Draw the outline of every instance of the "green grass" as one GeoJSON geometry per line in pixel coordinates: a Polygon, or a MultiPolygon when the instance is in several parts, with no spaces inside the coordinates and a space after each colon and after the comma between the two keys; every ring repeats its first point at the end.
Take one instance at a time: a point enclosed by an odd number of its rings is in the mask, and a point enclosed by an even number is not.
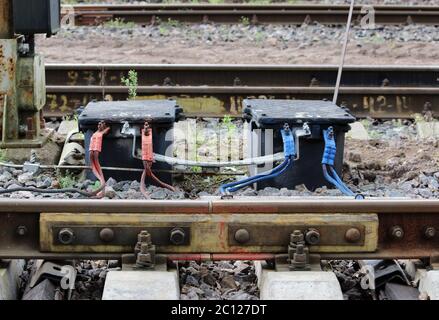
{"type": "Polygon", "coordinates": [[[7,161],[8,159],[6,157],[6,151],[2,149],[0,149],[0,161],[3,162],[7,161]]]}
{"type": "Polygon", "coordinates": [[[137,25],[133,22],[125,22],[124,19],[120,18],[116,18],[116,19],[104,22],[104,27],[109,28],[131,29],[135,28],[136,26],[137,25]]]}

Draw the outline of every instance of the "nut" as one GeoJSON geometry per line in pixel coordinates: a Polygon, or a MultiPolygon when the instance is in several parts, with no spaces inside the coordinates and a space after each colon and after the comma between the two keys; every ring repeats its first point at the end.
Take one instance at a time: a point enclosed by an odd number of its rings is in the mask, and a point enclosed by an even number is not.
{"type": "Polygon", "coordinates": [[[361,238],[361,233],[359,229],[355,228],[350,228],[346,231],[345,236],[345,240],[350,243],[354,243],[358,242],[361,238]]]}
{"type": "Polygon", "coordinates": [[[292,234],[290,236],[290,242],[293,243],[303,242],[304,241],[304,237],[303,233],[299,230],[294,230],[292,234]]]}
{"type": "Polygon", "coordinates": [[[180,228],[174,228],[170,233],[170,242],[175,245],[180,245],[184,243],[185,239],[185,231],[180,228]]]}
{"type": "Polygon", "coordinates": [[[64,228],[60,230],[58,234],[58,238],[61,243],[66,245],[72,243],[74,239],[74,231],[69,228],[64,228]]]}
{"type": "Polygon", "coordinates": [[[424,235],[426,239],[431,239],[435,237],[436,235],[436,230],[435,228],[431,226],[428,226],[424,228],[424,235]]]}
{"type": "Polygon", "coordinates": [[[390,233],[391,237],[398,240],[398,239],[402,239],[404,237],[404,233],[403,229],[399,226],[394,226],[390,229],[390,233]]]}
{"type": "Polygon", "coordinates": [[[26,226],[21,225],[17,227],[16,231],[19,236],[24,236],[26,235],[28,231],[26,226]]]}
{"type": "Polygon", "coordinates": [[[237,242],[241,244],[243,244],[249,241],[250,239],[250,235],[248,231],[249,230],[243,229],[238,229],[235,233],[234,237],[237,242]]]}
{"type": "Polygon", "coordinates": [[[152,243],[151,238],[151,236],[149,232],[144,230],[145,231],[141,231],[138,235],[138,242],[146,243],[150,244],[152,243]]]}
{"type": "Polygon", "coordinates": [[[306,242],[311,245],[317,245],[320,241],[320,233],[315,229],[311,229],[307,231],[305,237],[306,242]]]}

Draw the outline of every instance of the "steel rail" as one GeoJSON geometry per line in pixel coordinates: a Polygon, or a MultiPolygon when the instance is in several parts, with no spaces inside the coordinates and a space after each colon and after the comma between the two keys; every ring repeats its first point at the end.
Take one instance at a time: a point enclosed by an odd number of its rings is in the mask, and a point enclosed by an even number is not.
{"type": "MultiPolygon", "coordinates": [[[[117,100],[126,99],[127,91],[120,83],[120,78],[126,75],[129,70],[136,70],[138,74],[138,93],[146,97],[171,97],[177,99],[187,114],[197,114],[203,116],[221,116],[227,113],[240,117],[241,99],[248,97],[257,97],[297,99],[330,99],[335,85],[337,66],[333,65],[176,65],[81,64],[48,64],[46,68],[47,96],[46,116],[60,116],[94,99],[100,100],[109,99],[117,100]],[[197,104],[204,106],[193,111],[186,99],[198,99],[197,104]]],[[[439,66],[345,66],[340,96],[338,103],[348,107],[358,117],[402,118],[411,118],[413,114],[422,112],[426,106],[439,105],[439,66]]]]}
{"type": "Polygon", "coordinates": [[[439,200],[393,199],[377,199],[355,200],[344,198],[315,198],[283,198],[266,200],[251,198],[196,200],[43,200],[0,199],[0,258],[46,258],[55,259],[78,258],[120,258],[122,254],[131,252],[139,229],[145,228],[154,232],[153,241],[158,241],[158,254],[169,254],[168,259],[217,259],[227,257],[257,259],[271,259],[285,254],[291,228],[319,225],[326,244],[313,250],[323,258],[339,259],[356,258],[362,259],[425,258],[437,257],[439,253],[439,236],[425,237],[425,227],[439,229],[439,200]],[[168,244],[167,233],[179,225],[194,233],[187,244],[181,248],[168,244]],[[60,246],[56,236],[61,228],[73,228],[81,245],[60,246]],[[353,227],[363,231],[364,241],[353,246],[343,241],[347,228],[353,227]],[[251,243],[239,245],[232,236],[237,228],[247,228],[253,235],[251,243]],[[112,246],[96,237],[103,228],[113,228],[119,235],[112,246]],[[395,226],[405,231],[401,239],[391,235],[395,226]],[[128,242],[122,234],[127,235],[134,243],[128,242]],[[333,230],[334,234],[328,236],[328,230],[333,230]]]}
{"type": "Polygon", "coordinates": [[[264,200],[244,198],[238,198],[230,200],[221,200],[218,196],[216,200],[83,200],[79,199],[43,200],[0,199],[0,213],[17,212],[21,213],[60,212],[83,213],[81,212],[102,213],[190,213],[198,214],[207,213],[211,214],[238,213],[242,214],[269,213],[362,213],[376,212],[386,214],[411,213],[415,214],[430,213],[437,213],[439,219],[439,200],[393,199],[377,199],[357,200],[345,198],[328,200],[324,198],[302,199],[295,199],[281,198],[274,200],[264,200]]]}
{"type": "MultiPolygon", "coordinates": [[[[247,19],[248,23],[275,23],[300,24],[306,21],[310,22],[315,21],[326,24],[344,24],[349,11],[349,6],[343,5],[302,5],[280,4],[261,5],[243,4],[159,4],[150,4],[146,5],[74,5],[73,9],[76,17],[76,25],[95,25],[105,21],[118,18],[142,24],[155,23],[159,20],[166,21],[170,19],[190,23],[210,22],[225,23],[238,23],[247,19]]],[[[374,6],[376,23],[383,24],[400,24],[408,22],[431,24],[438,24],[437,19],[439,15],[439,6],[404,6],[382,5],[374,6]]],[[[364,13],[361,6],[356,6],[354,12],[357,22],[361,19],[364,13]]],[[[64,6],[62,11],[67,12],[69,6],[64,6]]]]}

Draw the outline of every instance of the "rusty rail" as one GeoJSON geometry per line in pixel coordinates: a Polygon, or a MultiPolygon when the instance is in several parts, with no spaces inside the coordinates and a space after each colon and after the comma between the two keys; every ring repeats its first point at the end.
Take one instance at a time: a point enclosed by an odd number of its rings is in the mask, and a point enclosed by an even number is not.
{"type": "MultiPolygon", "coordinates": [[[[119,19],[140,24],[154,24],[160,21],[165,22],[170,20],[187,23],[205,23],[209,22],[222,23],[270,23],[299,24],[316,21],[323,24],[345,24],[349,9],[347,5],[315,5],[269,4],[265,5],[243,4],[157,4],[135,5],[113,5],[104,4],[100,5],[73,5],[77,25],[96,25],[110,20],[119,19]]],[[[399,24],[410,23],[437,24],[439,13],[439,6],[408,6],[380,5],[374,6],[376,23],[381,24],[399,24]]],[[[359,23],[367,11],[362,11],[363,6],[356,6],[354,13],[354,22],[359,23]]],[[[65,6],[62,11],[67,12],[69,6],[65,6]]]]}
{"type": "Polygon", "coordinates": [[[103,246],[93,234],[103,228],[111,228],[129,236],[139,228],[156,229],[155,238],[158,243],[158,253],[173,255],[179,259],[206,259],[207,255],[214,259],[221,257],[235,257],[245,253],[250,259],[260,257],[268,258],[285,253],[289,237],[278,237],[296,226],[293,221],[299,221],[303,227],[320,224],[323,231],[333,224],[334,236],[353,226],[364,231],[364,244],[358,243],[358,248],[341,243],[332,236],[328,238],[333,243],[330,247],[317,246],[315,252],[326,258],[428,258],[436,256],[439,252],[439,200],[379,199],[360,200],[315,198],[301,199],[282,198],[275,200],[266,200],[239,198],[232,200],[182,200],[176,201],[126,200],[30,200],[0,199],[0,258],[14,258],[23,257],[60,259],[69,258],[100,258],[119,257],[130,250],[123,237],[121,246],[112,247],[108,242],[103,246]],[[177,226],[182,226],[193,233],[185,247],[169,246],[160,230],[169,230],[177,226]],[[83,246],[63,247],[56,243],[56,230],[66,227],[72,228],[79,233],[76,240],[85,242],[83,246]],[[237,244],[233,237],[233,231],[239,228],[246,228],[254,234],[250,244],[237,244]],[[402,230],[402,236],[394,231],[396,227],[402,230]],[[204,248],[200,252],[193,248],[204,248]],[[436,230],[432,236],[431,228],[436,230]]]}
{"type": "MultiPolygon", "coordinates": [[[[121,77],[126,75],[129,70],[136,70],[138,74],[138,94],[147,98],[160,98],[169,97],[176,98],[187,114],[191,115],[218,116],[228,114],[240,116],[242,99],[249,97],[300,99],[331,99],[335,83],[337,66],[329,65],[122,65],[100,64],[96,65],[66,64],[48,64],[46,68],[47,98],[45,113],[47,117],[60,116],[73,111],[80,106],[86,105],[90,100],[123,100],[127,98],[127,90],[120,83],[121,77]],[[195,100],[197,108],[193,110],[195,100]]],[[[398,118],[411,118],[413,114],[422,112],[425,108],[439,105],[439,66],[387,66],[346,66],[342,81],[341,93],[338,104],[348,107],[357,117],[398,118]]]]}

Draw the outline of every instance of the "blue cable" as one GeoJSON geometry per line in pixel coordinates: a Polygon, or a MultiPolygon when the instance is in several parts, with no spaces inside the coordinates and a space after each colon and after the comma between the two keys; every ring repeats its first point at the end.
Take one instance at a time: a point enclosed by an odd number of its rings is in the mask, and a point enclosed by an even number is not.
{"type": "Polygon", "coordinates": [[[334,137],[334,132],[333,127],[329,127],[327,130],[323,130],[323,134],[325,145],[322,161],[323,174],[326,180],[332,184],[344,194],[348,196],[355,196],[355,193],[346,185],[344,183],[340,178],[334,168],[335,159],[336,153],[336,145],[334,137]],[[329,167],[333,177],[328,173],[326,166],[329,167]]]}
{"type": "Polygon", "coordinates": [[[292,163],[292,159],[296,154],[294,137],[291,131],[287,125],[285,125],[284,129],[281,129],[281,133],[283,142],[285,159],[280,165],[269,171],[264,172],[255,176],[251,177],[241,180],[222,185],[219,190],[223,195],[227,191],[234,192],[244,187],[255,183],[261,181],[277,177],[287,170],[292,163]]]}
{"type": "MultiPolygon", "coordinates": [[[[281,167],[283,168],[281,170],[268,175],[260,176],[262,177],[255,176],[249,181],[245,183],[241,183],[235,186],[228,189],[231,192],[235,192],[240,189],[244,187],[252,184],[255,183],[269,179],[274,178],[280,175],[288,169],[292,163],[291,159],[289,158],[286,160],[279,166],[275,169],[277,169],[281,167]]],[[[237,181],[240,182],[242,181],[237,181]]]]}

